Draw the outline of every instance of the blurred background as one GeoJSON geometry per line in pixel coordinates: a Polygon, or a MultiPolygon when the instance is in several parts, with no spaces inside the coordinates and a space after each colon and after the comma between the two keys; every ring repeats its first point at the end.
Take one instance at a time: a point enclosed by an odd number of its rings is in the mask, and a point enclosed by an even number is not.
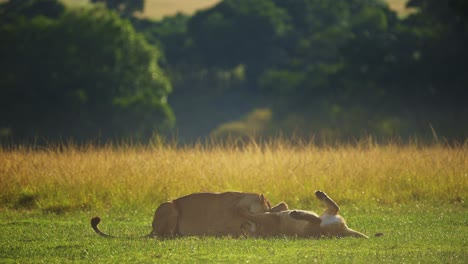
{"type": "Polygon", "coordinates": [[[174,137],[181,143],[191,143],[201,139],[292,137],[320,142],[350,142],[370,136],[378,140],[443,140],[463,143],[468,134],[468,0],[254,0],[0,0],[0,143],[45,144],[59,142],[102,142],[128,140],[144,143],[174,137]]]}

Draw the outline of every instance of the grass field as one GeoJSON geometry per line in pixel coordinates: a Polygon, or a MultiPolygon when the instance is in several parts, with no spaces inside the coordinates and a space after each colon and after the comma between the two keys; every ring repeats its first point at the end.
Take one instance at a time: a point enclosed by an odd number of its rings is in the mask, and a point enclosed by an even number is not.
{"type": "Polygon", "coordinates": [[[87,262],[110,263],[120,262],[167,263],[221,262],[226,263],[312,263],[317,262],[372,263],[468,263],[468,216],[466,203],[468,172],[468,144],[455,147],[387,144],[383,145],[365,142],[353,146],[319,147],[312,145],[293,145],[280,141],[259,145],[252,143],[242,147],[217,145],[209,147],[199,145],[182,149],[162,144],[149,147],[128,146],[87,147],[63,146],[31,150],[27,148],[0,149],[0,262],[87,262]],[[144,235],[150,232],[153,212],[159,203],[193,192],[233,190],[264,193],[272,202],[286,201],[292,207],[320,212],[323,208],[313,196],[315,189],[326,191],[341,207],[341,214],[347,219],[349,226],[370,236],[367,240],[349,238],[316,240],[292,238],[258,239],[205,238],[149,239],[105,239],[95,235],[89,225],[89,219],[98,214],[103,218],[102,229],[115,235],[144,235]],[[382,232],[384,237],[373,237],[377,232],[382,232]]]}

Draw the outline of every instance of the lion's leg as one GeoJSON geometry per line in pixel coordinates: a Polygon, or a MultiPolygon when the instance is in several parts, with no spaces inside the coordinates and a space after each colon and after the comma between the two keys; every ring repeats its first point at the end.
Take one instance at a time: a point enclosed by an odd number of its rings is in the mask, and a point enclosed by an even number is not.
{"type": "Polygon", "coordinates": [[[285,202],[281,202],[270,209],[269,212],[278,212],[285,211],[289,209],[288,206],[285,202]]]}
{"type": "Polygon", "coordinates": [[[324,213],[325,214],[333,215],[337,215],[339,210],[339,206],[325,193],[321,191],[317,191],[316,190],[315,195],[318,199],[324,203],[327,208],[324,213]]]}
{"type": "Polygon", "coordinates": [[[176,235],[176,231],[178,218],[178,212],[173,202],[165,202],[158,207],[155,212],[154,219],[152,225],[153,229],[152,234],[159,237],[168,237],[176,235]]]}
{"type": "Polygon", "coordinates": [[[299,220],[307,221],[313,224],[320,225],[321,221],[322,222],[321,218],[313,213],[305,211],[298,210],[294,210],[294,211],[289,212],[289,216],[294,219],[299,220]]]}

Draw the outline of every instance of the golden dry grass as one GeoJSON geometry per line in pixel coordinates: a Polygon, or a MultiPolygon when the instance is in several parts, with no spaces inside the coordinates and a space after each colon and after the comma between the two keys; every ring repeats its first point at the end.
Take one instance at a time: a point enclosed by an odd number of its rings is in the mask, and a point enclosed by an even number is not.
{"type": "Polygon", "coordinates": [[[0,150],[0,208],[39,208],[45,210],[52,208],[76,209],[81,207],[92,208],[130,207],[155,208],[160,202],[193,192],[234,190],[265,193],[272,202],[285,201],[295,207],[309,208],[314,202],[313,191],[319,189],[326,191],[341,204],[380,205],[391,206],[402,204],[432,202],[443,204],[464,203],[468,189],[468,176],[467,145],[452,148],[439,146],[426,147],[389,145],[381,146],[371,144],[330,148],[310,145],[297,146],[279,142],[260,146],[252,143],[242,148],[227,146],[174,148],[170,146],[138,147],[131,146],[94,148],[90,147],[56,147],[33,151],[28,149],[0,150]]]}

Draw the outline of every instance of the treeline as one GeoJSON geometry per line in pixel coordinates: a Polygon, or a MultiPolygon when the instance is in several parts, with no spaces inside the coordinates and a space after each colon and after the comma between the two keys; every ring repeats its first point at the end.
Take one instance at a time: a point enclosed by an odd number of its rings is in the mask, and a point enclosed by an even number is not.
{"type": "Polygon", "coordinates": [[[189,16],[179,14],[156,21],[138,18],[134,13],[143,9],[143,1],[91,1],[104,3],[77,9],[68,9],[56,0],[9,1],[0,6],[0,102],[0,138],[12,140],[48,139],[103,140],[129,138],[145,141],[159,135],[174,135],[184,142],[208,136],[217,137],[271,136],[282,135],[333,141],[351,140],[370,135],[380,138],[437,137],[464,141],[468,133],[468,2],[461,0],[411,0],[407,3],[414,11],[402,18],[380,0],[225,0],[213,7],[189,16]]]}

